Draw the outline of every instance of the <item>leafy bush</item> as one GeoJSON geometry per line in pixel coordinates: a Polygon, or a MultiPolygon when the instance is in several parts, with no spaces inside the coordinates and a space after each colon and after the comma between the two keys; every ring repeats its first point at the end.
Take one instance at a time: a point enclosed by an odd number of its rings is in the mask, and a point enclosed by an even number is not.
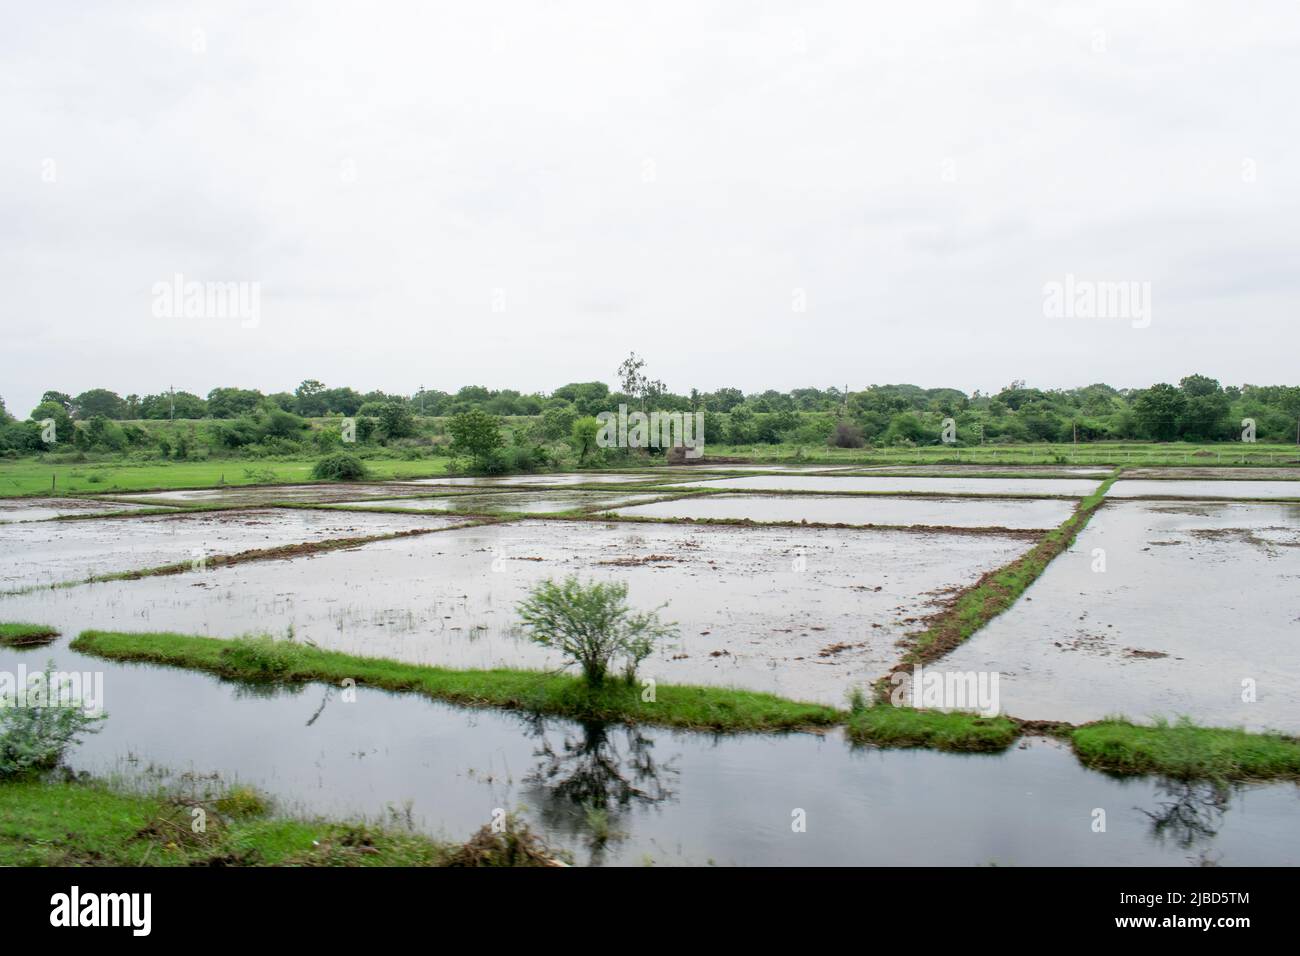
{"type": "Polygon", "coordinates": [[[235,639],[233,645],[222,650],[222,659],[234,668],[244,673],[252,670],[259,676],[270,679],[279,678],[303,663],[302,646],[290,639],[284,640],[276,639],[268,635],[255,636],[246,636],[235,639]]]}
{"type": "Polygon", "coordinates": [[[602,684],[614,660],[619,657],[624,658],[624,676],[630,682],[634,679],[637,666],[653,651],[656,642],[676,634],[675,626],[660,622],[657,612],[632,612],[626,602],[628,586],[622,582],[582,584],[577,577],[571,576],[558,585],[549,579],[539,583],[517,609],[534,642],[559,650],[572,661],[580,665],[588,683],[594,686],[602,684]]]}
{"type": "Polygon", "coordinates": [[[269,813],[271,808],[270,800],[257,790],[247,785],[236,785],[217,798],[214,805],[219,812],[229,817],[240,818],[261,817],[269,813]]]}
{"type": "Polygon", "coordinates": [[[861,448],[865,444],[861,429],[850,423],[841,421],[836,425],[831,442],[834,446],[842,448],[861,448]]]}
{"type": "Polygon", "coordinates": [[[366,477],[368,472],[363,462],[354,456],[346,453],[337,453],[323,458],[317,462],[312,471],[313,478],[319,479],[344,481],[361,479],[366,477]]]}
{"type": "MultiPolygon", "coordinates": [[[[68,747],[78,741],[82,735],[99,731],[97,725],[104,717],[87,715],[81,707],[64,705],[30,706],[25,703],[21,705],[11,695],[0,699],[0,780],[52,768],[57,765],[68,747]]],[[[54,666],[50,661],[44,672],[45,686],[52,696],[56,689],[54,666]]]]}

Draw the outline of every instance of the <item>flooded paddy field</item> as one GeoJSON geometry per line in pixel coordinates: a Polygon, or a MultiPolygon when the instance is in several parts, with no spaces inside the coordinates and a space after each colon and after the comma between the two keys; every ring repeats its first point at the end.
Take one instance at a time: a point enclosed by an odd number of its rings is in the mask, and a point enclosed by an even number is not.
{"type": "Polygon", "coordinates": [[[625,494],[591,491],[540,490],[535,492],[497,491],[490,493],[467,493],[427,498],[411,498],[340,502],[350,508],[365,509],[399,509],[416,512],[456,512],[482,514],[511,512],[545,514],[572,510],[577,508],[602,506],[609,508],[653,500],[655,495],[641,495],[630,497],[625,494]]]}
{"type": "Polygon", "coordinates": [[[1178,467],[1138,467],[1127,469],[1124,473],[1125,479],[1142,478],[1163,478],[1227,480],[1246,479],[1271,480],[1300,480],[1300,467],[1280,467],[1236,466],[1227,468],[1219,467],[1200,467],[1196,466],[1178,467]]]}
{"type": "Polygon", "coordinates": [[[539,580],[570,575],[627,582],[634,607],[647,610],[667,602],[662,617],[678,623],[681,633],[642,665],[641,673],[662,682],[708,684],[772,691],[790,698],[843,705],[848,688],[880,677],[897,658],[896,642],[951,593],[1024,552],[1033,542],[1016,536],[786,528],[693,528],[679,525],[524,521],[443,531],[287,560],[254,562],[163,577],[101,583],[0,599],[0,620],[39,620],[72,635],[84,629],[167,631],[225,636],[251,632],[293,633],[326,649],[456,667],[555,667],[559,661],[518,633],[515,606],[539,580]]]}
{"type": "Polygon", "coordinates": [[[868,525],[922,525],[938,527],[993,527],[1013,529],[1049,529],[1057,526],[1069,517],[1074,503],[1057,499],[999,499],[862,497],[799,495],[713,495],[642,504],[625,504],[614,506],[617,515],[642,517],[712,519],[747,519],[770,522],[808,521],[812,523],[868,525]]]}
{"type": "Polygon", "coordinates": [[[454,486],[559,486],[575,484],[630,483],[656,484],[670,478],[669,474],[642,474],[587,472],[582,473],[567,473],[500,476],[468,476],[419,479],[405,479],[401,484],[414,486],[437,485],[454,486]]]}
{"type": "Polygon", "coordinates": [[[680,483],[679,487],[689,488],[700,487],[758,491],[862,492],[989,495],[1060,496],[1083,497],[1095,491],[1100,482],[1081,479],[898,477],[876,476],[826,476],[792,475],[788,476],[748,476],[721,478],[706,482],[680,483]]]}
{"type": "Polygon", "coordinates": [[[1173,496],[1183,498],[1300,498],[1300,481],[1226,480],[1142,480],[1122,479],[1115,482],[1107,496],[1113,498],[1132,498],[1173,496]]]}
{"type": "Polygon", "coordinates": [[[859,470],[860,466],[850,465],[810,464],[714,463],[716,464],[680,467],[676,466],[668,466],[656,469],[656,473],[671,472],[677,474],[699,474],[703,476],[711,473],[726,472],[769,472],[798,474],[803,473],[817,474],[859,470]]]}
{"type": "Polygon", "coordinates": [[[461,523],[454,519],[434,516],[412,519],[407,516],[291,509],[285,510],[219,511],[53,522],[0,525],[0,591],[79,580],[94,576],[201,560],[206,555],[232,554],[244,551],[334,539],[373,536],[420,528],[446,527],[461,523]]]}
{"type": "Polygon", "coordinates": [[[297,503],[328,503],[368,497],[397,497],[407,494],[427,493],[396,483],[323,483],[316,484],[259,486],[254,487],[238,486],[125,494],[113,495],[114,500],[181,505],[220,505],[234,507],[256,507],[278,502],[297,503]]]}
{"type": "Polygon", "coordinates": [[[713,736],[653,728],[526,718],[509,712],[463,709],[417,697],[359,688],[352,703],[322,684],[279,690],[225,682],[207,675],[146,665],[124,665],[75,654],[63,641],[29,653],[0,648],[0,669],[36,668],[52,656],[61,670],[102,671],[107,722],[68,756],[71,767],[147,787],[192,775],[200,782],[246,783],[268,793],[283,812],[404,822],[434,836],[463,842],[499,809],[518,810],[550,843],[568,849],[578,865],[740,865],[1295,865],[1300,862],[1300,834],[1293,824],[1300,797],[1294,784],[1228,787],[1150,777],[1121,779],[1084,769],[1064,745],[1035,737],[999,756],[851,748],[839,733],[713,736]],[[807,832],[791,832],[792,807],[807,812],[807,832]],[[1093,808],[1107,810],[1107,833],[1092,832],[1093,808]],[[607,826],[596,827],[588,808],[605,811],[607,826]]]}
{"type": "Polygon", "coordinates": [[[1000,671],[1003,712],[1028,717],[1048,716],[1077,723],[1119,713],[1136,720],[1187,715],[1200,724],[1300,732],[1300,560],[1300,505],[1201,501],[1107,501],[1069,550],[1059,556],[1018,603],[941,661],[944,669],[1000,671]],[[1254,690],[1253,702],[1242,701],[1246,689],[1254,690]]]}
{"type": "Polygon", "coordinates": [[[928,475],[958,477],[963,476],[978,476],[988,474],[1014,474],[1027,477],[1062,475],[1104,478],[1110,473],[1111,468],[1099,466],[961,464],[915,464],[911,465],[882,465],[844,469],[849,474],[869,474],[881,472],[923,476],[928,475]]]}
{"type": "Polygon", "coordinates": [[[0,499],[0,524],[27,522],[44,522],[55,518],[150,510],[145,504],[138,505],[86,498],[17,498],[13,499],[0,499]]]}

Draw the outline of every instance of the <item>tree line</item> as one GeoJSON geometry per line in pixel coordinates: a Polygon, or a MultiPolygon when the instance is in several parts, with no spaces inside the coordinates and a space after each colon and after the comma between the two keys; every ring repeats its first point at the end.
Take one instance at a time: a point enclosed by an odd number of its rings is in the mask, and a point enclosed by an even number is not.
{"type": "Polygon", "coordinates": [[[675,393],[644,374],[644,361],[633,355],[618,368],[618,388],[599,381],[566,384],[548,393],[466,386],[454,393],[427,389],[408,395],[332,387],[310,378],[291,393],[231,387],[214,388],[204,397],[185,391],[126,397],[100,387],[77,394],[48,390],[25,421],[17,421],[0,402],[0,452],[50,450],[40,437],[39,423],[54,421],[57,432],[81,447],[116,450],[148,442],[151,431],[131,423],[169,420],[208,422],[201,439],[221,449],[264,448],[293,452],[313,430],[307,419],[354,418],[357,442],[386,443],[444,434],[440,426],[427,421],[475,412],[499,418],[535,419],[533,433],[537,441],[568,439],[576,422],[625,405],[644,411],[703,411],[706,444],[895,445],[938,444],[946,426],[957,444],[1135,440],[1208,442],[1240,439],[1247,419],[1259,441],[1296,441],[1300,418],[1300,385],[1226,385],[1199,373],[1138,389],[1119,389],[1100,383],[1072,389],[1037,389],[1017,379],[994,394],[905,384],[868,386],[859,390],[814,387],[746,393],[736,388],[675,393]]]}

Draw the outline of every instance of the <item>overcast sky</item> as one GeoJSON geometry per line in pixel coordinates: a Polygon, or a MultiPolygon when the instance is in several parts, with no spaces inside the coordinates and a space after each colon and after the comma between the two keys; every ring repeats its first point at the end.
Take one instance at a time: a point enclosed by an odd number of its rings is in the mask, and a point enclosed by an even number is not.
{"type": "Polygon", "coordinates": [[[993,391],[1017,378],[1038,386],[1143,385],[1199,371],[1229,382],[1296,383],[1300,340],[1300,118],[1300,4],[1279,2],[943,3],[464,2],[451,3],[50,3],[9,5],[0,35],[0,318],[0,396],[25,416],[44,390],[198,391],[226,384],[289,391],[303,379],[398,392],[476,384],[534,390],[613,375],[630,349],[675,391],[903,382],[993,391]],[[1044,284],[1076,280],[1150,282],[1151,322],[1045,316],[1044,284]],[[154,315],[154,285],[182,274],[186,281],[257,283],[259,320],[154,315]]]}

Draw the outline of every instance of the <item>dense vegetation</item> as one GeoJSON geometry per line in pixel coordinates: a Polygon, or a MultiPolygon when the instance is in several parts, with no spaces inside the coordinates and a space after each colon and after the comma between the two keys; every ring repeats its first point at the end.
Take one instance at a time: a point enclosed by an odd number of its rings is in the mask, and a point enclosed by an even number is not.
{"type": "Polygon", "coordinates": [[[1199,374],[1141,389],[1116,389],[1102,383],[1066,390],[1039,390],[1017,380],[995,394],[903,385],[873,385],[859,391],[811,388],[745,394],[734,388],[676,394],[642,376],[640,360],[620,367],[621,389],[613,390],[603,382],[571,383],[544,395],[467,386],[454,393],[426,390],[408,396],[330,387],[309,379],[292,392],[265,394],[252,389],[216,388],[204,398],[188,393],[123,397],[101,387],[75,395],[48,390],[26,420],[18,421],[0,405],[0,453],[13,457],[27,454],[95,452],[175,460],[329,455],[348,443],[390,457],[464,456],[480,471],[519,471],[563,463],[599,464],[609,451],[595,447],[596,415],[625,404],[636,410],[702,412],[706,445],[784,444],[800,447],[903,447],[941,444],[945,420],[953,420],[955,445],[1118,440],[1209,442],[1241,439],[1244,419],[1254,420],[1256,438],[1263,442],[1296,442],[1300,414],[1300,386],[1225,385],[1199,374]],[[48,441],[44,422],[53,422],[55,441],[48,441]]]}

